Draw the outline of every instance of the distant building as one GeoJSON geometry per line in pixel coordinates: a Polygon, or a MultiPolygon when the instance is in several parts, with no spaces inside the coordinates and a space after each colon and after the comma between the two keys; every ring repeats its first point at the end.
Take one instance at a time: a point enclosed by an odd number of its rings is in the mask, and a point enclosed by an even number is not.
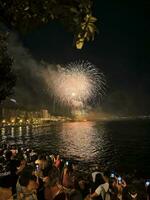
{"type": "Polygon", "coordinates": [[[47,112],[49,111],[45,109],[41,110],[31,111],[15,108],[5,107],[3,107],[1,111],[1,118],[4,119],[11,120],[9,119],[16,118],[28,119],[39,118],[49,118],[50,116],[49,112],[47,112]]]}
{"type": "Polygon", "coordinates": [[[50,116],[49,112],[47,111],[49,110],[44,109],[42,110],[41,111],[42,116],[40,117],[45,118],[49,118],[50,116]]]}

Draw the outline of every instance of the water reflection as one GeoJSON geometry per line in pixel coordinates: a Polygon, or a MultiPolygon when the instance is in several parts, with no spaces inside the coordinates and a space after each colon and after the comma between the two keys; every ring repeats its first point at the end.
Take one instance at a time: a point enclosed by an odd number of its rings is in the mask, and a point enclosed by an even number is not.
{"type": "Polygon", "coordinates": [[[14,137],[14,127],[11,127],[11,137],[15,138],[14,137]]]}
{"type": "Polygon", "coordinates": [[[5,128],[1,128],[1,133],[3,137],[5,134],[5,128]]]}
{"type": "Polygon", "coordinates": [[[5,134],[6,132],[5,128],[1,128],[1,134],[2,140],[5,140],[7,138],[5,134]]]}
{"type": "Polygon", "coordinates": [[[22,137],[22,127],[20,126],[18,130],[19,134],[19,137],[22,137]]]}
{"type": "Polygon", "coordinates": [[[83,160],[85,159],[88,161],[92,160],[96,158],[98,153],[100,154],[100,152],[98,152],[98,149],[102,150],[103,148],[103,136],[105,132],[104,126],[102,125],[99,129],[99,133],[97,133],[97,130],[94,122],[74,122],[72,123],[64,123],[62,126],[62,130],[59,134],[60,139],[61,141],[59,144],[59,149],[60,147],[62,153],[68,157],[73,157],[79,160],[83,160]],[[97,137],[97,134],[99,134],[99,137],[97,137]]]}
{"type": "Polygon", "coordinates": [[[29,136],[29,126],[26,126],[26,136],[29,136]]]}

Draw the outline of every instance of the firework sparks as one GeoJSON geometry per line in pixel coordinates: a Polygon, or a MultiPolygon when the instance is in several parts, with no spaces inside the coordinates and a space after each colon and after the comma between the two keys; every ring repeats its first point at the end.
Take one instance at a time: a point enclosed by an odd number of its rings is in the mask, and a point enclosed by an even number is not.
{"type": "Polygon", "coordinates": [[[83,62],[73,62],[69,64],[64,67],[58,66],[57,72],[53,70],[49,73],[49,77],[47,78],[47,82],[49,86],[53,96],[58,102],[64,105],[74,108],[81,108],[95,100],[98,97],[102,97],[104,93],[105,89],[105,79],[103,73],[99,72],[91,63],[81,61],[83,62]]]}

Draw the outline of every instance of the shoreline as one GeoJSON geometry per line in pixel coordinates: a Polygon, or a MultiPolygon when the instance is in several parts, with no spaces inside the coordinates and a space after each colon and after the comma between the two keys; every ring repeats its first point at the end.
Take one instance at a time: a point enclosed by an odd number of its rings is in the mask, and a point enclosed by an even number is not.
{"type": "Polygon", "coordinates": [[[27,127],[27,126],[33,128],[44,127],[48,127],[52,125],[53,124],[71,123],[82,122],[80,123],[95,122],[126,122],[143,121],[150,121],[150,117],[149,116],[143,117],[144,116],[140,116],[138,117],[113,117],[105,118],[89,119],[80,120],[76,119],[69,120],[57,121],[52,121],[48,120],[47,123],[45,120],[45,123],[31,124],[32,123],[28,124],[17,124],[11,125],[13,124],[8,124],[4,125],[0,124],[0,129],[3,128],[12,128],[27,127]]]}

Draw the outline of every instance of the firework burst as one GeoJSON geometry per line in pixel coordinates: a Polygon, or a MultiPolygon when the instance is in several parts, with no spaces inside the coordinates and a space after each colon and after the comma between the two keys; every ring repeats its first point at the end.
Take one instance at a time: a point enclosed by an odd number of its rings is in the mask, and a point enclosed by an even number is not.
{"type": "Polygon", "coordinates": [[[68,106],[74,108],[81,108],[88,104],[90,104],[98,99],[101,99],[104,94],[105,90],[105,78],[104,76],[95,66],[88,62],[81,61],[79,62],[73,62],[63,67],[59,66],[58,67],[56,71],[54,71],[54,70],[49,73],[48,84],[52,93],[52,95],[57,101],[63,105],[68,106]]]}

